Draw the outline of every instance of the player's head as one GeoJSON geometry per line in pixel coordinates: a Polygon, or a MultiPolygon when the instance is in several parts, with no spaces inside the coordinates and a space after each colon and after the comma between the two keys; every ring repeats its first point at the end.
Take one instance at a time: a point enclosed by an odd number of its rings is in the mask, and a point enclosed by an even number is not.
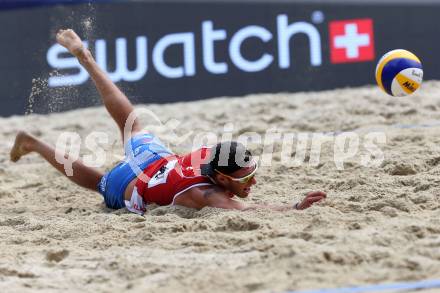
{"type": "Polygon", "coordinates": [[[233,141],[219,143],[214,147],[212,149],[209,163],[202,168],[202,174],[207,175],[214,179],[216,183],[239,197],[247,197],[251,191],[250,187],[257,183],[254,177],[258,167],[256,162],[253,159],[251,152],[245,148],[243,144],[233,141]]]}

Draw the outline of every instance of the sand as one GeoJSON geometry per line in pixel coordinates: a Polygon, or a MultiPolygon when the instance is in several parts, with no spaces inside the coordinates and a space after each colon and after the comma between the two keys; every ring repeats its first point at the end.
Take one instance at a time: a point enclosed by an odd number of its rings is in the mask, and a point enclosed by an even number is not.
{"type": "MultiPolygon", "coordinates": [[[[421,90],[413,96],[404,98],[387,97],[376,86],[311,93],[254,95],[241,98],[223,98],[187,103],[147,106],[165,122],[176,119],[178,125],[174,137],[165,126],[151,128],[178,153],[188,151],[195,135],[209,131],[221,136],[226,123],[233,122],[233,129],[229,132],[234,138],[245,132],[263,133],[270,128],[276,128],[281,133],[327,133],[326,138],[335,139],[330,132],[351,131],[359,135],[361,151],[345,162],[343,171],[336,167],[332,140],[324,144],[318,161],[308,145],[305,162],[297,166],[287,166],[281,162],[281,140],[276,140],[271,166],[262,166],[257,177],[257,183],[246,203],[287,204],[296,202],[309,190],[325,190],[329,198],[321,204],[304,211],[279,212],[266,210],[240,212],[209,208],[198,211],[184,208],[149,206],[145,218],[122,210],[115,211],[105,208],[100,195],[76,186],[33,153],[15,164],[8,161],[9,149],[18,130],[25,129],[54,145],[63,131],[78,132],[82,140],[93,131],[108,133],[109,142],[101,145],[108,155],[102,170],[109,168],[123,156],[120,137],[114,124],[103,107],[91,108],[62,113],[0,119],[0,292],[36,292],[77,291],[117,292],[279,292],[290,290],[335,287],[440,278],[440,109],[440,82],[425,82],[421,90]],[[365,136],[372,131],[385,133],[386,143],[378,144],[384,158],[375,166],[363,167],[362,159],[365,136]]],[[[259,143],[253,143],[254,154],[260,154],[263,148],[259,143]]],[[[83,156],[91,153],[84,145],[80,148],[83,156]]]]}

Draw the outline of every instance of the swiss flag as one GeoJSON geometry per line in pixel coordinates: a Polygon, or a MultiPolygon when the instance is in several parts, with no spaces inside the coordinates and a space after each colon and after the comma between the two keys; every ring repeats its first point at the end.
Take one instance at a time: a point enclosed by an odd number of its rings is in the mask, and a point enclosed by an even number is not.
{"type": "Polygon", "coordinates": [[[373,21],[369,18],[357,19],[338,21],[333,21],[329,23],[330,49],[330,59],[332,63],[342,63],[366,61],[374,60],[375,59],[373,21]]]}

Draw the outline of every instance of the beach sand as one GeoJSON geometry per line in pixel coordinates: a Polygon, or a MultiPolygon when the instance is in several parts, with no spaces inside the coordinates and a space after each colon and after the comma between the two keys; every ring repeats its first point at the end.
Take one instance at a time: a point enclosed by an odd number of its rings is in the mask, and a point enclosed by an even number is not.
{"type": "MultiPolygon", "coordinates": [[[[375,86],[310,93],[253,95],[241,98],[220,98],[194,102],[164,105],[143,105],[151,110],[165,123],[177,125],[174,136],[167,127],[158,125],[150,128],[177,153],[189,151],[197,134],[209,132],[221,137],[225,126],[234,139],[245,132],[253,132],[263,136],[268,129],[274,129],[280,133],[325,133],[321,154],[312,152],[308,143],[305,163],[287,167],[281,156],[282,140],[276,140],[270,166],[262,165],[256,178],[258,182],[245,202],[265,204],[294,204],[310,190],[325,190],[328,194],[326,201],[307,210],[282,212],[263,210],[241,212],[207,208],[198,211],[180,207],[149,206],[145,217],[129,213],[125,210],[109,210],[104,205],[101,195],[76,186],[35,154],[25,156],[17,163],[9,162],[9,151],[18,130],[23,129],[54,145],[62,132],[77,132],[83,142],[80,152],[81,157],[92,154],[85,146],[84,139],[93,131],[105,132],[109,138],[108,143],[99,144],[108,154],[102,169],[107,170],[123,156],[120,136],[115,125],[103,107],[91,108],[47,115],[33,115],[0,119],[0,292],[53,292],[57,291],[136,292],[282,292],[288,290],[336,287],[440,278],[440,125],[440,82],[424,82],[421,90],[413,96],[402,98],[388,97],[375,86]],[[351,131],[359,137],[359,153],[344,161],[343,170],[338,170],[334,157],[334,141],[341,131],[351,131]],[[387,142],[376,144],[383,155],[374,157],[377,166],[364,166],[366,136],[371,132],[382,133],[387,142]]],[[[270,153],[255,141],[251,146],[255,154],[270,153]]]]}

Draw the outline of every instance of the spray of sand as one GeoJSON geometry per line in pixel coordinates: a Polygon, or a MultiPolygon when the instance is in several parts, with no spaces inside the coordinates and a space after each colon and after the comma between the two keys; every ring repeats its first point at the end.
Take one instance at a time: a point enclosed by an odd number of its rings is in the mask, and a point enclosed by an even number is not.
{"type": "MultiPolygon", "coordinates": [[[[76,101],[72,101],[72,97],[78,97],[79,93],[77,87],[66,87],[52,88],[48,86],[48,79],[52,76],[60,76],[64,73],[57,70],[52,70],[47,76],[43,75],[35,78],[32,81],[32,85],[31,92],[27,100],[27,106],[25,112],[26,116],[39,111],[48,112],[52,112],[61,111],[72,104],[76,104],[76,101]]],[[[52,27],[49,33],[51,36],[55,36],[57,31],[62,28],[72,27],[80,25],[79,31],[84,40],[90,40],[95,38],[96,9],[92,3],[88,3],[83,6],[83,9],[71,11],[69,13],[66,17],[63,17],[66,13],[65,7],[54,8],[60,10],[51,16],[52,27]]]]}

